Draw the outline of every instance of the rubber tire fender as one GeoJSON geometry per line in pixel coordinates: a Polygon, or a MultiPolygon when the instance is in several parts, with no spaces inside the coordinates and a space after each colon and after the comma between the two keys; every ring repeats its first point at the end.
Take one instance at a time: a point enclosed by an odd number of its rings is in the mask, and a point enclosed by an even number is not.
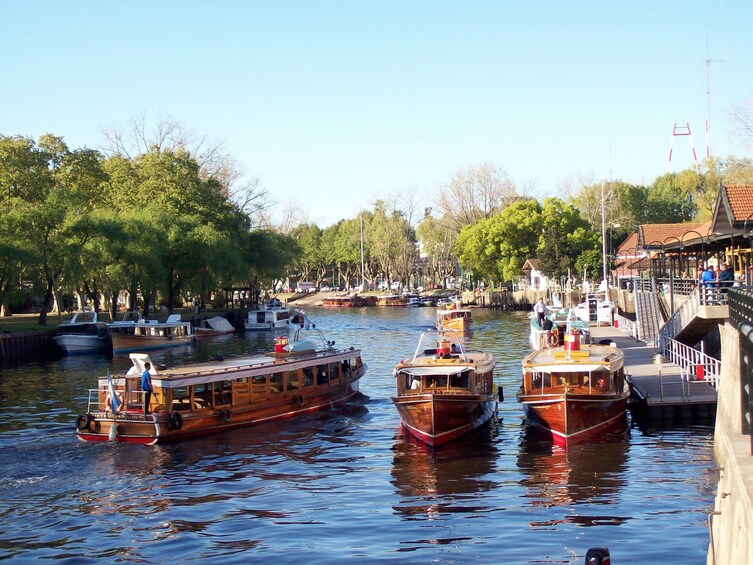
{"type": "Polygon", "coordinates": [[[76,426],[78,430],[82,431],[88,428],[92,420],[92,415],[88,414],[83,414],[79,416],[76,420],[76,426]]]}
{"type": "Polygon", "coordinates": [[[297,394],[293,396],[293,400],[295,404],[299,407],[302,407],[304,404],[304,399],[302,395],[301,394],[297,394]]]}
{"type": "Polygon", "coordinates": [[[232,413],[230,409],[224,408],[226,409],[221,409],[219,413],[220,418],[226,423],[230,423],[232,420],[232,413]]]}
{"type": "Polygon", "coordinates": [[[170,428],[177,431],[182,429],[183,424],[183,420],[182,416],[179,412],[175,411],[170,414],[169,419],[170,428]]]}

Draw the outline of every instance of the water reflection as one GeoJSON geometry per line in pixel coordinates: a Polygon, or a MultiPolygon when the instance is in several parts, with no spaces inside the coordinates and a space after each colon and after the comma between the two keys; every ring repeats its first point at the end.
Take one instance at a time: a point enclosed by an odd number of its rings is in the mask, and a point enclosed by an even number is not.
{"type": "Polygon", "coordinates": [[[447,444],[438,449],[432,449],[399,428],[396,434],[393,449],[393,463],[391,473],[391,480],[400,503],[392,508],[404,519],[434,519],[445,513],[471,513],[484,512],[489,509],[489,500],[484,495],[496,487],[496,482],[491,476],[499,455],[496,445],[497,427],[495,422],[468,434],[459,440],[447,444]]]}
{"type": "MultiPolygon", "coordinates": [[[[606,435],[602,441],[572,445],[566,450],[554,444],[535,430],[525,429],[517,458],[517,465],[523,474],[520,483],[526,487],[525,497],[530,499],[531,506],[547,507],[577,505],[617,505],[620,501],[619,493],[626,483],[625,479],[629,447],[627,433],[623,430],[606,435]]],[[[577,515],[558,520],[531,523],[530,526],[548,526],[558,522],[569,522],[587,526],[623,523],[628,518],[608,515],[591,516],[577,515]]]]}

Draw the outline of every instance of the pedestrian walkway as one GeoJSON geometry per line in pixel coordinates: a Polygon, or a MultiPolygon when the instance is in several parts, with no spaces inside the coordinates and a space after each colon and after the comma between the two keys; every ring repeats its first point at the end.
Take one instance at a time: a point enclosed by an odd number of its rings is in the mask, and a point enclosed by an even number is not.
{"type": "Polygon", "coordinates": [[[651,417],[713,418],[715,416],[717,396],[716,390],[705,381],[697,379],[673,363],[655,362],[655,351],[654,347],[624,334],[618,329],[611,327],[591,327],[591,341],[596,342],[609,339],[625,354],[625,371],[632,390],[632,408],[643,409],[651,417]]]}

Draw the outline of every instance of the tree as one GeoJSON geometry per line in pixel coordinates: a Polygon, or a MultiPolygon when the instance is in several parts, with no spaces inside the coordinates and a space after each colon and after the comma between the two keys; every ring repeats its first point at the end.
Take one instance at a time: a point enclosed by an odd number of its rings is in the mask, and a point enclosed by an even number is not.
{"type": "Polygon", "coordinates": [[[477,278],[487,278],[491,281],[512,281],[519,276],[525,260],[535,255],[538,245],[541,226],[541,209],[539,204],[534,198],[515,201],[494,217],[480,221],[476,224],[467,226],[461,230],[456,243],[456,252],[461,265],[464,269],[473,271],[477,278]]]}
{"type": "Polygon", "coordinates": [[[590,252],[601,247],[601,238],[591,228],[587,221],[582,218],[575,207],[567,204],[557,198],[549,198],[544,200],[541,207],[541,233],[536,253],[541,271],[552,277],[557,278],[567,274],[569,269],[575,266],[577,259],[585,252],[590,252]]]}
{"type": "Polygon", "coordinates": [[[505,171],[494,163],[484,163],[455,174],[448,183],[440,188],[437,204],[438,210],[449,228],[458,232],[465,226],[472,225],[482,219],[489,219],[517,198],[514,184],[505,171]]]}

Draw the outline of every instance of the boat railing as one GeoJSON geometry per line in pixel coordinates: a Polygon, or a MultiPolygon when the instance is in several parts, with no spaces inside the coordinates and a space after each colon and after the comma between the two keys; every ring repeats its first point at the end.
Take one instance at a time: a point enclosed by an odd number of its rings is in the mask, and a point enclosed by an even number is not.
{"type": "Polygon", "coordinates": [[[116,393],[123,404],[114,414],[107,405],[107,399],[108,395],[106,389],[88,389],[87,409],[87,413],[105,413],[109,418],[131,419],[135,417],[144,416],[145,391],[126,391],[124,398],[123,391],[116,389],[116,393]],[[105,401],[100,401],[100,394],[104,392],[105,401]]]}

